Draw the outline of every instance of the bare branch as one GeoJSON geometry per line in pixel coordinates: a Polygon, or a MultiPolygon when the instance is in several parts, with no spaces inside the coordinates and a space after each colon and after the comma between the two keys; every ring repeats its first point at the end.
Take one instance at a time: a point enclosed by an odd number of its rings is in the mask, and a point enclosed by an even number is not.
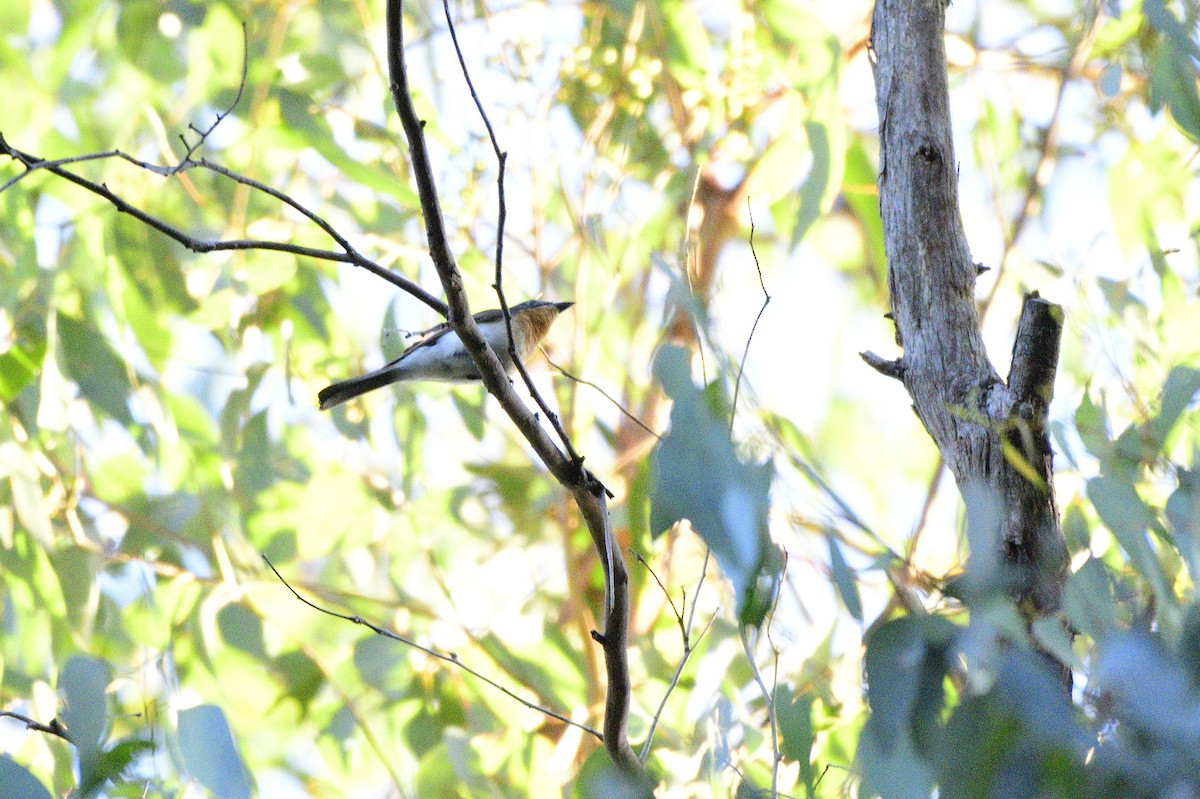
{"type": "Polygon", "coordinates": [[[604,745],[611,759],[622,771],[639,776],[644,772],[628,741],[627,725],[631,687],[627,653],[629,613],[628,573],[612,533],[604,485],[582,466],[581,458],[566,458],[541,426],[536,415],[521,401],[494,351],[483,338],[471,314],[462,285],[462,278],[450,251],[423,131],[423,124],[416,113],[408,86],[403,39],[403,10],[401,0],[388,0],[386,12],[387,54],[392,96],[410,147],[410,157],[424,215],[429,251],[447,297],[450,323],[474,361],[488,391],[494,396],[548,469],[574,497],[607,570],[606,583],[612,591],[607,603],[604,633],[593,632],[593,638],[601,644],[605,657],[608,685],[604,723],[604,745]]]}
{"type": "Polygon", "coordinates": [[[1032,403],[1036,408],[1045,410],[1053,396],[1053,384],[1057,369],[1063,322],[1063,312],[1061,307],[1039,297],[1037,291],[1026,296],[1015,338],[1007,385],[1018,403],[1032,403]]]}
{"type": "MultiPolygon", "coordinates": [[[[443,0],[444,14],[461,71],[479,115],[485,126],[498,163],[497,186],[498,204],[495,264],[495,281],[492,287],[496,292],[506,325],[510,359],[515,366],[532,398],[555,430],[563,444],[571,461],[582,464],[582,458],[575,449],[559,418],[549,406],[534,385],[527,369],[517,353],[509,308],[503,288],[503,248],[507,209],[504,185],[507,152],[502,151],[489,118],[476,90],[459,43],[448,0],[443,0]]],[[[610,593],[606,587],[606,595],[610,593]]]]}
{"type": "Polygon", "coordinates": [[[7,717],[15,719],[25,724],[26,728],[32,730],[57,736],[70,743],[74,743],[71,738],[68,729],[56,718],[51,720],[47,725],[21,714],[10,711],[0,711],[0,717],[7,717]]]}
{"type": "Polygon", "coordinates": [[[206,160],[185,160],[173,166],[161,166],[138,160],[119,150],[76,156],[55,161],[49,161],[12,147],[0,133],[0,155],[7,155],[25,166],[26,171],[8,181],[0,187],[1,192],[34,171],[45,170],[106,200],[120,213],[125,213],[149,227],[162,233],[193,252],[206,253],[221,251],[262,250],[282,252],[304,257],[351,264],[365,269],[400,288],[445,316],[447,305],[411,281],[363,256],[325,220],[285,193],[258,181],[206,160]],[[210,240],[196,238],[171,224],[130,204],[103,184],[92,181],[66,169],[62,165],[118,157],[142,169],[166,177],[195,168],[206,169],[267,194],[292,208],[318,226],[342,248],[343,252],[319,249],[283,242],[256,239],[210,240]]]}
{"type": "Polygon", "coordinates": [[[904,366],[902,359],[888,360],[868,350],[859,353],[861,358],[871,367],[885,376],[903,381],[904,377],[904,366]]]}
{"type": "MultiPolygon", "coordinates": [[[[1006,275],[1010,257],[1016,249],[1016,243],[1025,227],[1036,211],[1038,198],[1051,178],[1054,170],[1060,130],[1067,90],[1072,81],[1076,79],[1088,62],[1094,40],[1102,17],[1100,3],[1088,5],[1088,18],[1079,39],[1074,43],[1071,53],[1061,69],[1058,90],[1050,119],[1041,137],[1037,163],[1029,174],[1025,193],[1017,214],[1005,233],[1004,247],[992,287],[980,305],[980,316],[985,317],[992,306],[1000,286],[1006,275]]],[[[1004,204],[996,201],[998,207],[1004,204]]]]}

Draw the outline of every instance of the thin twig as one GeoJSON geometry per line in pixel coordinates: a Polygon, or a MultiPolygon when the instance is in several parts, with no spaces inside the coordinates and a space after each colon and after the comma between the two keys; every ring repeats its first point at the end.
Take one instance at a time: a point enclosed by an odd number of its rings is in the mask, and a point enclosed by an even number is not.
{"type": "Polygon", "coordinates": [[[612,404],[625,416],[654,438],[662,441],[662,436],[649,427],[628,410],[615,398],[597,384],[574,375],[548,357],[543,350],[543,356],[550,365],[568,379],[591,388],[599,393],[612,404]]]}
{"type": "Polygon", "coordinates": [[[791,447],[783,441],[782,433],[777,424],[768,421],[767,428],[780,449],[796,469],[831,502],[835,505],[840,517],[876,542],[893,560],[900,561],[905,560],[887,544],[880,535],[856,514],[849,504],[825,479],[817,469],[791,447]]]}
{"type": "Polygon", "coordinates": [[[683,654],[653,716],[650,720],[646,736],[639,754],[639,760],[644,762],[648,756],[655,730],[671,694],[678,684],[684,669],[692,654],[702,641],[714,622],[720,608],[713,612],[708,621],[700,631],[693,646],[689,641],[685,632],[685,645],[683,654]]]}
{"type": "Polygon", "coordinates": [[[217,113],[216,117],[210,126],[202,132],[189,122],[188,128],[198,134],[198,139],[194,145],[188,145],[185,136],[180,133],[180,138],[186,149],[182,161],[189,161],[194,152],[205,143],[207,139],[227,116],[236,108],[242,98],[248,77],[248,32],[246,23],[242,21],[243,53],[242,70],[237,92],[234,98],[225,111],[217,113]]]}
{"type": "Polygon", "coordinates": [[[463,663],[454,652],[444,654],[424,646],[395,632],[379,626],[356,614],[352,615],[340,613],[312,602],[303,596],[285,579],[267,556],[263,553],[261,556],[283,585],[302,603],[321,613],[366,627],[376,634],[409,646],[441,661],[455,665],[530,709],[537,711],[590,734],[603,742],[603,737],[601,733],[587,725],[576,722],[562,714],[534,703],[520,696],[513,691],[463,663]]]}
{"type": "MultiPolygon", "coordinates": [[[[684,620],[682,615],[675,605],[668,590],[653,569],[641,554],[630,547],[629,551],[634,557],[651,575],[662,591],[670,606],[680,628],[684,643],[687,644],[687,631],[684,625],[684,620]]],[[[686,593],[683,600],[686,610],[686,593]]]]}
{"type": "Polygon", "coordinates": [[[760,264],[754,244],[755,226],[750,205],[750,199],[747,195],[747,209],[750,221],[749,244],[756,268],[759,281],[765,299],[759,310],[746,341],[735,384],[735,388],[730,415],[730,435],[732,433],[743,373],[750,346],[759,322],[771,299],[766,289],[760,264]]]}
{"type": "Polygon", "coordinates": [[[1039,149],[1038,160],[1027,181],[1025,194],[1018,212],[1005,237],[1004,246],[993,284],[987,296],[980,304],[980,320],[986,318],[1006,274],[1010,256],[1015,251],[1017,240],[1031,217],[1037,197],[1048,183],[1055,159],[1060,127],[1068,84],[1077,76],[1086,64],[1101,16],[1100,2],[1092,3],[1092,14],[1060,73],[1061,78],[1054,106],[1039,149]]]}
{"type": "MultiPolygon", "coordinates": [[[[495,262],[495,281],[492,288],[496,291],[506,328],[509,357],[522,379],[531,397],[553,427],[564,447],[571,462],[581,468],[583,459],[576,450],[559,417],[551,408],[534,385],[531,377],[516,348],[511,315],[503,287],[503,247],[507,210],[504,184],[507,155],[500,147],[491,122],[477,93],[459,43],[447,0],[443,0],[445,17],[462,73],[478,112],[487,130],[498,164],[497,185],[498,205],[495,262]]],[[[605,581],[604,610],[606,617],[613,609],[615,592],[612,583],[614,551],[617,545],[614,538],[606,537],[601,555],[603,559],[605,581]]]]}
{"type": "Polygon", "coordinates": [[[25,724],[26,728],[32,730],[57,736],[70,743],[74,743],[71,738],[68,729],[56,718],[47,724],[42,723],[18,713],[10,711],[0,711],[0,717],[7,717],[15,719],[25,724]]]}
{"type": "Polygon", "coordinates": [[[754,648],[749,639],[749,628],[743,625],[740,631],[740,636],[751,670],[753,677],[763,696],[767,709],[770,728],[772,748],[772,781],[771,796],[778,796],[778,769],[781,758],[779,746],[777,721],[773,693],[768,689],[754,655],[754,648]]]}
{"type": "Polygon", "coordinates": [[[692,629],[695,611],[698,603],[699,596],[706,578],[708,568],[712,554],[711,549],[706,544],[705,551],[705,556],[703,561],[700,575],[693,593],[693,597],[688,619],[687,626],[688,630],[692,629]]]}
{"type": "Polygon", "coordinates": [[[503,257],[504,233],[507,215],[506,195],[504,187],[507,153],[501,149],[488,115],[476,90],[459,43],[450,10],[448,0],[443,0],[445,18],[462,74],[478,113],[484,124],[498,163],[497,186],[498,202],[494,289],[497,295],[505,322],[508,338],[510,358],[521,376],[531,396],[553,427],[572,461],[581,463],[582,459],[575,449],[558,416],[549,406],[534,385],[527,369],[517,355],[510,311],[503,288],[503,257]]]}
{"type": "Polygon", "coordinates": [[[941,481],[945,470],[945,462],[939,452],[939,457],[927,489],[925,498],[917,520],[906,544],[905,555],[906,562],[911,562],[921,535],[926,528],[932,506],[939,490],[941,481]]]}

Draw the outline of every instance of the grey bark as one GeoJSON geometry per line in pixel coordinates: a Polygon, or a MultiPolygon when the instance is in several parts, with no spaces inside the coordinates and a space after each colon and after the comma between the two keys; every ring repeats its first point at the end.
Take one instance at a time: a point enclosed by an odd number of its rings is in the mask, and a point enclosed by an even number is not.
{"type": "Polygon", "coordinates": [[[1053,493],[1052,453],[1047,430],[1047,409],[1052,393],[1062,326],[1062,309],[1034,294],[1026,297],[1014,345],[1012,363],[1007,382],[1001,380],[985,351],[974,292],[978,268],[972,259],[958,208],[957,167],[951,135],[946,61],[943,43],[945,5],[941,0],[879,0],[874,11],[871,40],[881,143],[879,197],[887,256],[891,310],[903,356],[891,362],[866,352],[863,359],[884,374],[902,380],[912,399],[915,411],[936,444],[968,504],[973,567],[991,562],[1027,618],[1057,612],[1068,563],[1053,493]]]}

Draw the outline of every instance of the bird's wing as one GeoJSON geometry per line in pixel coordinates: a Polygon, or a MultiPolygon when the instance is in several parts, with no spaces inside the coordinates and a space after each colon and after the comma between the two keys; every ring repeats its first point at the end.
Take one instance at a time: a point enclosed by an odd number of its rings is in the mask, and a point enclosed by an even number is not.
{"type": "Polygon", "coordinates": [[[420,339],[407,347],[398,357],[388,364],[388,366],[394,365],[415,351],[433,345],[448,333],[453,330],[448,322],[444,322],[431,329],[420,339]]]}
{"type": "MultiPolygon", "coordinates": [[[[415,351],[435,344],[444,336],[453,330],[448,320],[432,328],[420,339],[406,348],[398,357],[387,365],[392,366],[405,358],[415,351]]],[[[504,316],[502,309],[489,309],[472,314],[476,323],[482,325],[503,320],[504,316]]],[[[522,310],[522,304],[509,307],[510,315],[517,313],[522,310]]],[[[504,339],[507,341],[507,334],[504,339]]]]}
{"type": "MultiPolygon", "coordinates": [[[[479,312],[473,315],[477,324],[483,324],[502,320],[504,317],[501,309],[491,309],[479,312]]],[[[510,307],[510,315],[515,309],[510,307]]]]}

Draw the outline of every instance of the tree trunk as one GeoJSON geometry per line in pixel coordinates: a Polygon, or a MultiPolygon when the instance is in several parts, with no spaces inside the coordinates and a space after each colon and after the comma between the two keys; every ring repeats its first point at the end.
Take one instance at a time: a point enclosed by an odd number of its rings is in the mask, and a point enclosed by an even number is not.
{"type": "Polygon", "coordinates": [[[965,237],[957,202],[957,166],[952,145],[943,33],[945,7],[942,0],[879,0],[874,11],[871,40],[881,143],[879,198],[887,256],[891,310],[903,356],[892,362],[866,351],[862,357],[882,373],[901,380],[912,398],[914,409],[950,468],[967,505],[972,557],[967,590],[1010,590],[1027,621],[1058,611],[1067,565],[1066,552],[1053,493],[1052,453],[1047,430],[1047,409],[1052,393],[1062,326],[1062,309],[1033,294],[1025,298],[1007,383],[1001,380],[985,353],[974,291],[978,271],[965,237]]]}

